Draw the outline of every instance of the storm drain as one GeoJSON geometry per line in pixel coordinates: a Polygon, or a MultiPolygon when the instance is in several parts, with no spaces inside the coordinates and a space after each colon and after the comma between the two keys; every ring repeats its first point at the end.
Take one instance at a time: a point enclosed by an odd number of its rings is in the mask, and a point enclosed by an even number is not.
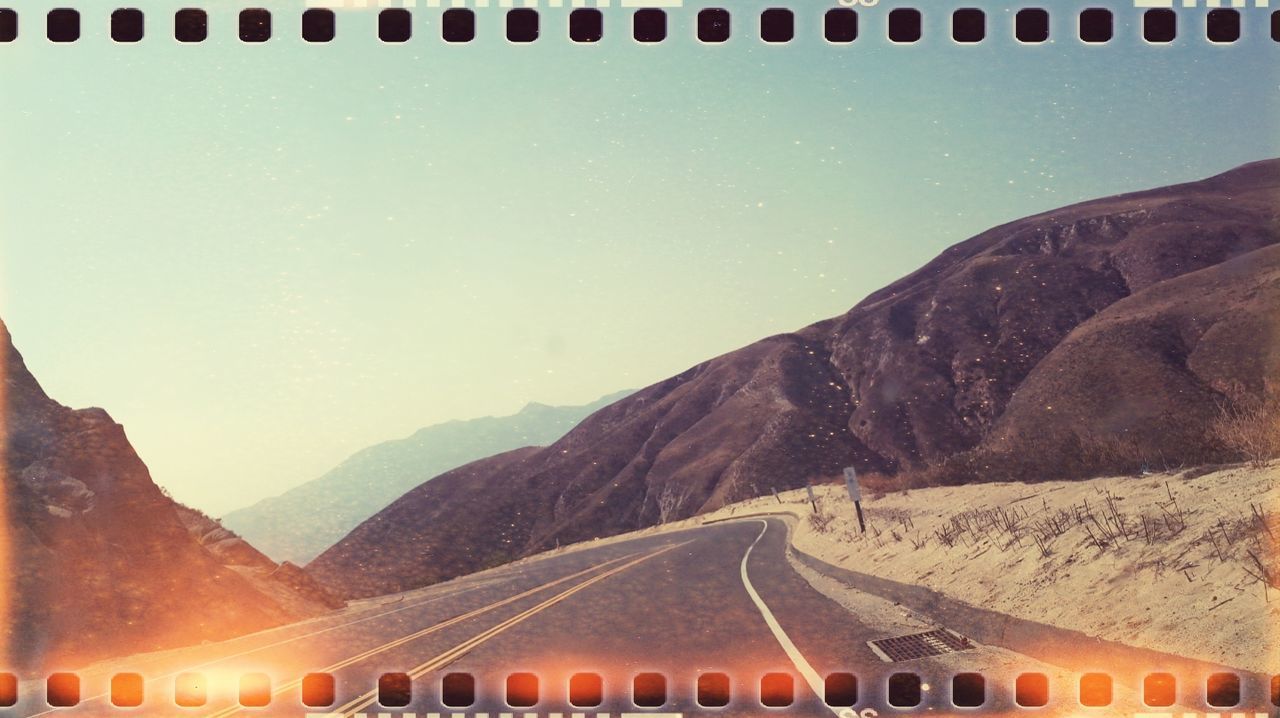
{"type": "Polygon", "coordinates": [[[940,629],[909,635],[868,641],[869,646],[884,662],[897,662],[962,651],[973,647],[972,641],[959,634],[946,629],[940,629]]]}

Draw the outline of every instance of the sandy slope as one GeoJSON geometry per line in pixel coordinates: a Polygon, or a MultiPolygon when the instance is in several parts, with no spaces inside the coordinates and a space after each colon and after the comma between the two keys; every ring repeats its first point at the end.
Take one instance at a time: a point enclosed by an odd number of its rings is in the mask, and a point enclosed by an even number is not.
{"type": "Polygon", "coordinates": [[[1275,543],[1249,506],[1262,510],[1270,530],[1280,539],[1280,463],[1261,470],[1236,467],[1193,478],[1194,472],[1037,484],[993,483],[898,492],[863,500],[869,531],[860,535],[844,486],[815,487],[819,512],[816,520],[802,490],[782,493],[780,504],[770,497],[741,503],[704,517],[710,519],[783,509],[800,517],[793,541],[798,549],[836,565],[888,579],[922,585],[967,603],[1133,645],[1264,672],[1275,666],[1280,589],[1267,588],[1249,573],[1260,573],[1251,553],[1265,564],[1274,584],[1277,574],[1275,543]],[[972,527],[951,538],[956,522],[972,527]],[[1043,555],[1036,534],[1041,536],[1049,555],[1043,555]],[[1125,539],[1117,525],[1116,515],[1129,535],[1125,539]]]}

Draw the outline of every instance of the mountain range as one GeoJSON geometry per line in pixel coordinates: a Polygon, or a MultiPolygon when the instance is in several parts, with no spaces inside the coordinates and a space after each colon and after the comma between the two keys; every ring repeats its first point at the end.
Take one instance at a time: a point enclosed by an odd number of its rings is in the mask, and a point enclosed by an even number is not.
{"type": "Polygon", "coordinates": [[[551,406],[531,402],[515,415],[448,422],[423,428],[406,438],[384,442],[359,451],[322,476],[275,496],[224,515],[221,523],[273,558],[301,564],[310,560],[407,491],[434,476],[483,457],[529,445],[548,445],[561,437],[585,417],[630,393],[624,390],[583,406],[551,406]]]}
{"type": "Polygon", "coordinates": [[[870,295],[844,314],[716,357],[600,409],[549,447],[512,450],[459,467],[417,486],[364,522],[306,566],[322,583],[348,596],[368,596],[425,585],[566,543],[624,532],[835,475],[847,464],[896,482],[1058,479],[1104,471],[1134,471],[1141,462],[1207,461],[1221,451],[1204,430],[1220,403],[1234,394],[1262,394],[1280,373],[1280,160],[1253,163],[1205,180],[1090,201],[1009,222],[951,247],[922,268],[870,295]]]}

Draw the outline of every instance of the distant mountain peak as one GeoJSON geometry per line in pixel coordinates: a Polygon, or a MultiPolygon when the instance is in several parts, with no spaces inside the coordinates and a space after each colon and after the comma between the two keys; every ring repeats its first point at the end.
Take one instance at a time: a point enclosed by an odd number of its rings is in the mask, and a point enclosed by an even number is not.
{"type": "Polygon", "coordinates": [[[359,450],[324,475],[284,493],[225,515],[221,521],[274,559],[304,564],[356,526],[416,485],[436,475],[480,458],[530,445],[545,445],[556,441],[585,417],[630,393],[623,390],[582,406],[553,406],[533,401],[513,415],[450,421],[425,427],[405,438],[387,441],[359,450]],[[323,522],[314,521],[316,515],[326,516],[323,522]]]}

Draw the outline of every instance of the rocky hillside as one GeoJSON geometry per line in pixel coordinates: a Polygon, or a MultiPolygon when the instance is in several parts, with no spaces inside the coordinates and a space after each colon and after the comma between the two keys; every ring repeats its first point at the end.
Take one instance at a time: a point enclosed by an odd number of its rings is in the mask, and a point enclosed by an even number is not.
{"type": "Polygon", "coordinates": [[[307,566],[322,581],[356,595],[371,595],[432,582],[566,542],[622,532],[835,473],[845,464],[900,477],[934,471],[941,480],[1060,478],[1093,470],[1129,470],[1146,457],[1167,462],[1202,459],[1216,452],[1204,425],[1227,390],[1258,394],[1280,367],[1277,339],[1276,244],[1280,237],[1280,161],[1265,161],[1198,182],[1091,201],[1008,223],[952,247],[916,272],[872,294],[845,314],[710,360],[602,409],[547,449],[504,455],[445,474],[409,492],[307,566]],[[1087,443],[1124,449],[1090,452],[1094,465],[1065,465],[1087,443]]]}
{"type": "Polygon", "coordinates": [[[276,563],[240,536],[224,527],[222,523],[195,509],[177,503],[176,508],[180,520],[190,535],[225,566],[235,571],[248,580],[259,590],[272,598],[285,609],[297,615],[312,615],[324,609],[336,609],[344,606],[345,602],[323,587],[299,566],[289,561],[276,563]]]}
{"type": "Polygon", "coordinates": [[[147,469],[128,442],[123,428],[101,409],[71,410],[48,397],[28,370],[1,322],[0,349],[3,353],[5,462],[0,507],[6,511],[0,542],[9,566],[3,573],[7,620],[0,620],[10,666],[34,670],[75,667],[98,658],[224,638],[312,615],[339,604],[295,568],[277,566],[234,536],[215,534],[206,520],[172,501],[153,483],[147,469]]]}
{"type": "Polygon", "coordinates": [[[519,447],[550,444],[561,437],[585,417],[630,393],[626,390],[582,406],[553,407],[532,402],[515,415],[450,422],[420,429],[408,438],[381,443],[359,451],[326,474],[286,492],[223,516],[222,523],[275,559],[304,564],[407,491],[430,478],[470,462],[519,447]]]}

